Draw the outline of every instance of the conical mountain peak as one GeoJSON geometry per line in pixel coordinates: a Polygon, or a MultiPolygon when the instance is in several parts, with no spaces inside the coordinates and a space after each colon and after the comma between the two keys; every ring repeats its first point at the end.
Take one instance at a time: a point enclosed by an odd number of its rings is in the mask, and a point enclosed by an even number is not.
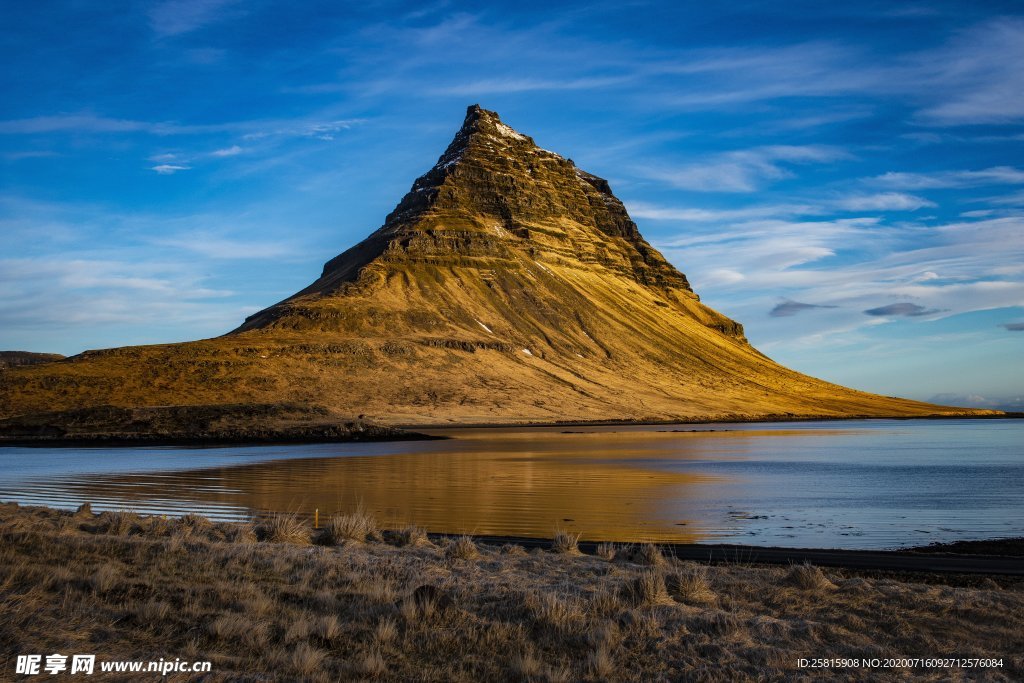
{"type": "MultiPolygon", "coordinates": [[[[318,415],[357,416],[389,424],[488,423],[512,421],[718,419],[778,416],[888,416],[938,413],[938,407],[857,392],[802,375],[772,362],[746,342],[741,325],[701,303],[684,276],[645,241],[607,181],[584,171],[505,124],[496,113],[473,105],[441,158],[419,178],[378,230],[326,264],[320,278],[293,296],[250,317],[240,328],[219,338],[181,344],[115,349],[0,373],[0,416],[109,406],[264,405],[324,406],[318,415]]],[[[243,410],[260,430],[262,412],[243,410]]]]}
{"type": "Polygon", "coordinates": [[[463,151],[474,142],[481,144],[485,142],[498,143],[497,148],[507,148],[517,146],[521,149],[528,149],[536,146],[532,138],[519,132],[502,122],[497,112],[485,109],[476,104],[469,106],[462,126],[441,159],[463,151]]]}
{"type": "MultiPolygon", "coordinates": [[[[472,104],[468,109],[462,125],[436,164],[414,182],[410,190],[387,217],[383,226],[361,243],[326,263],[321,278],[296,296],[329,295],[371,273],[425,263],[438,264],[446,259],[479,262],[500,259],[506,268],[521,268],[524,250],[535,263],[572,263],[587,269],[607,270],[646,286],[671,289],[679,296],[696,300],[685,277],[645,241],[606,180],[577,168],[571,160],[537,146],[532,138],[505,124],[497,113],[472,104]]],[[[262,323],[266,311],[248,320],[243,330],[262,323]]],[[[724,326],[738,333],[739,326],[731,321],[724,326]]]]}

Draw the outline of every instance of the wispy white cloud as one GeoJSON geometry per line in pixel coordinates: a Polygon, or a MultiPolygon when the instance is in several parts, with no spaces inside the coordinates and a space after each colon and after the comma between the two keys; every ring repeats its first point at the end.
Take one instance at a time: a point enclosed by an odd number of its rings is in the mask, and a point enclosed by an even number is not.
{"type": "Polygon", "coordinates": [[[273,137],[307,137],[325,140],[332,140],[340,133],[350,129],[354,126],[365,122],[365,119],[343,119],[323,121],[302,119],[288,122],[267,122],[252,126],[254,130],[244,135],[242,140],[255,140],[273,137]]]}
{"type": "Polygon", "coordinates": [[[1024,184],[1024,170],[1008,166],[999,166],[978,170],[957,170],[922,173],[889,172],[868,180],[870,184],[896,189],[919,190],[926,189],[975,187],[989,185],[1024,184]]]}
{"type": "Polygon", "coordinates": [[[47,115],[21,119],[0,120],[0,134],[11,135],[29,135],[51,133],[96,134],[139,133],[159,136],[200,135],[219,133],[231,133],[243,135],[247,139],[275,136],[324,137],[329,140],[336,134],[364,121],[364,119],[321,119],[306,117],[292,119],[246,120],[208,124],[192,123],[159,122],[112,118],[88,113],[47,115]]]}
{"type": "Polygon", "coordinates": [[[189,170],[191,167],[185,165],[175,164],[158,164],[150,169],[161,175],[172,175],[180,171],[189,170]]]}
{"type": "Polygon", "coordinates": [[[931,91],[931,102],[920,110],[918,116],[922,122],[938,125],[951,125],[1012,122],[1024,119],[1024,99],[1019,94],[1024,91],[1024,73],[1019,66],[1024,60],[1024,19],[1001,17],[965,29],[943,47],[917,56],[914,65],[906,70],[920,78],[916,86],[926,95],[931,91]]]}
{"type": "Polygon", "coordinates": [[[13,151],[3,152],[0,156],[4,161],[13,162],[28,159],[40,159],[60,156],[57,152],[49,150],[22,150],[20,151],[13,151]]]}
{"type": "Polygon", "coordinates": [[[831,98],[864,96],[901,102],[915,110],[917,123],[934,126],[1015,122],[1024,120],[1024,99],[1017,94],[1024,91],[1024,73],[1017,67],[1024,59],[1024,20],[1013,17],[1000,17],[964,28],[942,45],[905,51],[884,61],[860,46],[834,41],[819,41],[767,47],[737,47],[684,50],[669,58],[656,59],[648,55],[646,61],[632,66],[633,77],[650,84],[674,84],[675,88],[657,88],[652,95],[659,106],[679,109],[730,110],[753,103],[796,98],[831,98]]]}
{"type": "Polygon", "coordinates": [[[858,194],[836,197],[818,197],[811,201],[796,203],[764,204],[733,208],[689,208],[662,206],[643,202],[627,202],[629,214],[634,218],[661,221],[672,221],[706,223],[714,223],[805,216],[820,216],[841,212],[879,212],[914,211],[927,207],[935,207],[936,203],[921,197],[902,193],[889,192],[874,194],[858,194]]]}
{"type": "Polygon", "coordinates": [[[170,313],[175,315],[198,314],[207,300],[229,296],[231,292],[204,287],[197,275],[181,265],[166,263],[48,257],[44,258],[0,260],[0,322],[13,327],[44,325],[89,325],[136,321],[140,323],[150,322],[170,313]]]}
{"type": "Polygon", "coordinates": [[[440,95],[475,96],[499,93],[515,93],[552,90],[562,91],[599,89],[624,84],[631,80],[629,76],[608,76],[606,77],[581,77],[558,79],[532,78],[495,78],[439,87],[432,94],[440,95]]]}
{"type": "Polygon", "coordinates": [[[238,0],[164,0],[152,6],[149,13],[150,24],[154,32],[160,36],[175,36],[190,32],[224,18],[224,11],[233,5],[237,4],[238,0]]]}
{"type": "Polygon", "coordinates": [[[832,205],[839,209],[852,212],[875,211],[915,211],[922,208],[937,206],[934,202],[914,195],[894,192],[864,195],[854,195],[832,201],[832,205]]]}
{"type": "Polygon", "coordinates": [[[64,114],[57,115],[0,121],[0,134],[32,134],[71,131],[84,131],[104,133],[111,132],[132,132],[152,128],[153,124],[130,120],[108,118],[89,114],[64,114]]]}
{"type": "Polygon", "coordinates": [[[748,207],[729,209],[686,208],[659,206],[643,202],[627,202],[628,213],[634,218],[663,221],[704,222],[718,222],[764,218],[820,214],[825,211],[822,207],[811,204],[790,204],[760,205],[748,207]]]}
{"type": "Polygon", "coordinates": [[[212,157],[228,157],[237,155],[243,153],[243,148],[237,145],[233,145],[229,147],[216,150],[210,153],[212,157]]]}
{"type": "Polygon", "coordinates": [[[1024,233],[1023,217],[1003,217],[926,225],[890,225],[875,218],[819,221],[770,219],[703,226],[700,231],[657,243],[686,273],[704,299],[732,313],[758,331],[759,339],[768,344],[777,340],[794,349],[794,329],[773,322],[770,313],[779,306],[778,298],[835,307],[816,311],[814,316],[802,316],[801,335],[820,343],[824,334],[851,335],[855,330],[897,319],[932,320],[969,312],[1024,306],[1024,243],[1018,237],[1024,233]]]}
{"type": "Polygon", "coordinates": [[[154,245],[179,249],[194,253],[210,259],[223,260],[237,259],[254,260],[264,260],[295,256],[297,252],[295,243],[233,238],[219,234],[205,231],[192,231],[170,238],[156,239],[152,241],[154,245]]]}
{"type": "Polygon", "coordinates": [[[1024,191],[1017,192],[1000,196],[988,198],[985,200],[993,204],[1015,206],[1024,206],[1024,191]]]}
{"type": "Polygon", "coordinates": [[[768,182],[793,176],[788,166],[800,164],[826,163],[851,157],[849,153],[836,147],[820,145],[772,145],[721,153],[702,161],[677,167],[646,166],[635,170],[637,174],[661,181],[671,186],[691,190],[709,192],[753,192],[768,182]]]}

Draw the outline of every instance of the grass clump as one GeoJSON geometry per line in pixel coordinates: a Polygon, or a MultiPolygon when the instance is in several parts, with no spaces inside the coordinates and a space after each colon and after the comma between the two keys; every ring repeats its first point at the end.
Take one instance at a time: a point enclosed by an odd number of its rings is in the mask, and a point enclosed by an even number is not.
{"type": "Polygon", "coordinates": [[[665,580],[663,574],[658,569],[650,569],[640,572],[623,586],[623,598],[628,602],[636,607],[671,603],[672,600],[668,593],[665,580]]]}
{"type": "Polygon", "coordinates": [[[427,532],[424,528],[413,525],[409,525],[393,533],[396,544],[401,547],[424,547],[433,545],[428,536],[427,532]]]}
{"type": "Polygon", "coordinates": [[[473,560],[479,557],[480,553],[478,548],[471,536],[463,535],[449,541],[445,550],[447,556],[454,559],[469,560],[473,560]]]}
{"type": "Polygon", "coordinates": [[[311,529],[298,515],[291,513],[275,513],[263,521],[259,527],[257,533],[258,537],[266,541],[278,543],[287,543],[297,545],[309,545],[311,541],[311,529]]]}
{"type": "Polygon", "coordinates": [[[348,542],[361,543],[366,542],[368,538],[376,534],[378,528],[375,518],[360,507],[353,512],[346,514],[340,514],[332,516],[321,533],[321,542],[327,545],[336,545],[348,542]]]}
{"type": "Polygon", "coordinates": [[[697,605],[707,605],[715,602],[717,597],[709,585],[707,570],[702,567],[687,567],[671,573],[666,576],[666,586],[671,597],[683,603],[697,605]]]}
{"type": "Polygon", "coordinates": [[[638,543],[627,548],[624,559],[632,563],[655,567],[659,567],[665,564],[665,559],[659,547],[651,543],[638,543]]]}
{"type": "Polygon", "coordinates": [[[581,534],[576,534],[563,530],[557,530],[554,535],[551,545],[551,550],[556,553],[576,555],[580,554],[578,543],[581,534]]]}
{"type": "Polygon", "coordinates": [[[819,567],[806,563],[804,564],[794,565],[784,579],[785,584],[799,588],[803,590],[831,590],[836,588],[836,585],[826,577],[819,567]]]}
{"type": "Polygon", "coordinates": [[[576,631],[585,622],[586,613],[582,601],[574,597],[565,597],[550,593],[528,593],[525,600],[525,606],[537,624],[550,630],[563,633],[576,631]]]}

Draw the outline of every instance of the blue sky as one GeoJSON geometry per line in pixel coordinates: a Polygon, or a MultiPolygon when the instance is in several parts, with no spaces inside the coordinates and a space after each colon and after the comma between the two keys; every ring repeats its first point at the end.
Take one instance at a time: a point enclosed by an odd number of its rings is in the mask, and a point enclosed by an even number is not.
{"type": "Polygon", "coordinates": [[[411,184],[442,153],[471,102],[498,111],[509,124],[609,181],[648,239],[685,273],[705,302],[744,323],[751,341],[781,363],[827,379],[881,393],[975,405],[1024,406],[1024,12],[1016,2],[437,3],[198,0],[100,3],[82,2],[7,3],[0,38],[0,348],[75,353],[88,348],[185,340],[219,334],[315,279],[322,263],[376,229],[411,184]]]}

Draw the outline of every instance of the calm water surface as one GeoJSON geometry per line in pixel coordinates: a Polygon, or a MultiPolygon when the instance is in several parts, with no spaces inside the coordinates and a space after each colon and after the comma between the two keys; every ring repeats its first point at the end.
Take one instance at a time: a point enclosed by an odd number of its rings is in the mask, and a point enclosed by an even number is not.
{"type": "Polygon", "coordinates": [[[581,532],[586,539],[733,542],[762,545],[864,548],[898,547],[940,541],[1024,535],[1024,420],[876,421],[658,426],[431,430],[452,438],[444,441],[209,448],[52,449],[0,448],[0,500],[68,508],[89,501],[97,508],[176,514],[193,511],[221,519],[238,519],[270,511],[329,514],[362,505],[387,525],[417,524],[433,531],[546,537],[558,528],[581,532]]]}

